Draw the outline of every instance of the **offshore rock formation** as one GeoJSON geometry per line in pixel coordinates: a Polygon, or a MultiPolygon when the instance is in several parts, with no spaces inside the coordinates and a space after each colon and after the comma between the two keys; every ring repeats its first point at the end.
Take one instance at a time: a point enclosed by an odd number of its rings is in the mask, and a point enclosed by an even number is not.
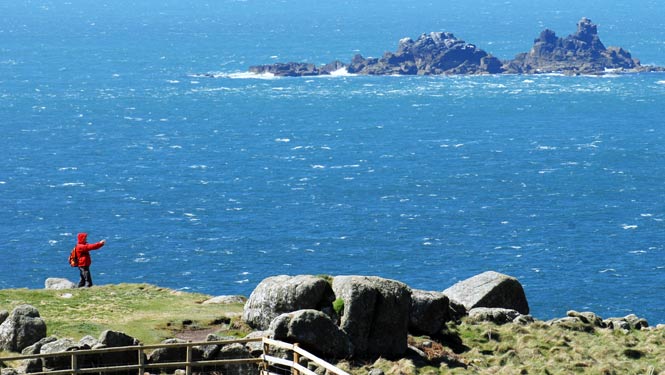
{"type": "Polygon", "coordinates": [[[663,67],[644,66],[627,51],[619,47],[605,47],[598,36],[596,25],[586,18],[582,18],[578,23],[577,32],[564,38],[557,37],[554,31],[546,29],[535,40],[531,52],[518,54],[513,60],[502,61],[483,50],[456,37],[450,32],[434,32],[422,35],[415,41],[410,38],[401,39],[395,52],[387,52],[380,58],[366,58],[358,54],[347,64],[337,61],[321,66],[308,63],[299,63],[295,62],[253,66],[249,67],[250,72],[260,74],[270,73],[276,76],[302,76],[329,75],[342,69],[352,74],[371,75],[443,75],[561,73],[570,75],[581,74],[604,74],[609,70],[614,72],[619,71],[635,72],[648,71],[665,71],[663,67]]]}
{"type": "Polygon", "coordinates": [[[597,33],[597,26],[585,17],[578,22],[577,32],[564,38],[557,37],[554,31],[547,29],[541,32],[540,36],[536,39],[530,52],[517,55],[514,60],[507,63],[504,67],[505,72],[512,73],[523,73],[530,74],[537,73],[560,72],[567,74],[591,74],[602,73],[606,70],[629,70],[641,68],[639,60],[633,59],[630,53],[619,47],[612,47],[606,48],[600,40],[597,33]]]}

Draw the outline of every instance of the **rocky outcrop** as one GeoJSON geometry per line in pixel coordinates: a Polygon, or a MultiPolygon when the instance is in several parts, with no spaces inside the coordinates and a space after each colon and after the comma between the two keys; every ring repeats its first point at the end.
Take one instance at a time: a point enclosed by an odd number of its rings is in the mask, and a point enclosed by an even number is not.
{"type": "Polygon", "coordinates": [[[202,303],[203,305],[214,304],[242,304],[246,303],[247,299],[245,296],[237,295],[225,295],[221,296],[217,296],[207,300],[202,303]]]}
{"type": "Polygon", "coordinates": [[[457,283],[442,292],[451,299],[460,303],[468,310],[478,307],[494,307],[512,309],[517,311],[521,314],[529,314],[529,306],[523,288],[517,279],[513,277],[492,271],[488,271],[457,283]]]}
{"type": "Polygon", "coordinates": [[[349,337],[325,314],[317,310],[307,309],[281,315],[274,319],[270,327],[274,334],[274,339],[292,342],[296,342],[302,345],[305,349],[328,358],[347,358],[353,354],[353,348],[349,337]]]}
{"type": "Polygon", "coordinates": [[[546,29],[535,40],[530,52],[517,55],[514,59],[505,65],[506,72],[513,73],[525,73],[529,74],[536,73],[559,72],[567,74],[591,74],[602,73],[608,69],[630,70],[640,67],[640,62],[632,57],[630,53],[619,47],[612,47],[606,48],[599,38],[596,25],[586,18],[582,18],[578,23],[577,32],[564,38],[557,37],[554,31],[546,29]]]}
{"type": "Polygon", "coordinates": [[[503,73],[514,74],[556,73],[573,74],[604,74],[607,70],[634,71],[664,71],[659,67],[641,66],[639,61],[633,58],[629,52],[619,47],[605,47],[598,36],[596,25],[586,18],[579,20],[577,32],[564,38],[557,37],[554,31],[547,29],[542,31],[529,52],[519,54],[512,60],[502,61],[483,50],[458,38],[448,32],[435,32],[423,34],[414,41],[410,37],[400,40],[396,52],[385,52],[381,58],[366,58],[358,54],[347,64],[337,61],[320,67],[310,63],[279,63],[249,67],[250,72],[261,74],[268,73],[278,76],[302,76],[327,75],[344,68],[350,73],[365,75],[438,75],[499,74],[503,73]]]}
{"type": "Polygon", "coordinates": [[[78,286],[76,284],[69,280],[64,278],[47,278],[45,281],[45,289],[59,290],[70,289],[76,288],[78,286]]]}
{"type": "Polygon", "coordinates": [[[243,318],[251,327],[261,330],[267,329],[274,318],[282,314],[304,309],[315,309],[320,310],[324,307],[330,306],[334,298],[330,283],[323,278],[307,275],[291,276],[281,275],[264,279],[252,292],[244,307],[243,318]]]}
{"type": "Polygon", "coordinates": [[[404,354],[407,348],[407,341],[410,307],[411,309],[411,292],[408,286],[400,282],[377,277],[363,276],[338,276],[333,279],[333,289],[337,297],[342,299],[344,304],[340,327],[349,337],[354,347],[354,355],[361,357],[375,357],[379,356],[394,357],[404,354]]]}
{"type": "Polygon", "coordinates": [[[19,352],[31,345],[46,337],[46,326],[37,309],[29,305],[20,305],[14,309],[0,325],[0,349],[7,351],[19,352]]]}
{"type": "Polygon", "coordinates": [[[450,311],[449,298],[442,293],[438,292],[428,291],[413,289],[411,296],[411,306],[409,324],[409,331],[416,334],[421,334],[432,335],[438,332],[442,329],[446,322],[450,320],[450,311]]]}
{"type": "Polygon", "coordinates": [[[502,308],[494,308],[478,307],[470,310],[468,316],[467,323],[486,322],[491,322],[499,325],[513,322],[517,318],[521,315],[520,313],[515,310],[502,308]]]}
{"type": "Polygon", "coordinates": [[[464,74],[501,73],[501,62],[473,44],[468,44],[464,41],[455,37],[452,33],[442,32],[433,32],[428,34],[423,34],[415,41],[410,38],[405,38],[400,41],[396,52],[387,52],[380,58],[364,58],[360,55],[356,55],[347,67],[348,72],[369,75],[421,75],[464,74]]]}

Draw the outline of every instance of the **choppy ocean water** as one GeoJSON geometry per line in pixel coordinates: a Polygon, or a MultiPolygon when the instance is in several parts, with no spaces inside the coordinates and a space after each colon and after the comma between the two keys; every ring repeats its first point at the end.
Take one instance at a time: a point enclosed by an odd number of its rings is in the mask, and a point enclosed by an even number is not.
{"type": "Polygon", "coordinates": [[[47,1],[0,5],[6,17],[0,23],[0,117],[2,124],[0,174],[0,287],[42,287],[47,276],[78,278],[65,260],[78,231],[89,231],[91,240],[106,238],[109,245],[92,256],[95,283],[144,282],[212,294],[248,294],[262,278],[277,274],[374,274],[403,281],[415,288],[441,290],[460,280],[490,269],[516,276],[524,285],[534,315],[540,319],[564,315],[567,309],[592,310],[605,317],[635,313],[654,322],[665,322],[664,181],[665,131],[662,106],[665,98],[665,74],[590,77],[530,76],[476,77],[336,77],[269,79],[241,73],[251,64],[292,60],[324,63],[334,59],[347,60],[356,52],[374,56],[394,48],[399,38],[437,30],[449,31],[505,59],[526,50],[543,25],[568,35],[581,15],[600,23],[600,36],[606,45],[623,45],[646,63],[665,64],[662,26],[653,15],[664,9],[656,2],[646,2],[643,9],[587,5],[588,10],[544,9],[515,2],[501,7],[487,4],[420,5],[430,12],[389,2],[371,14],[372,3],[307,9],[299,2],[270,3],[229,1],[218,4],[165,2],[157,8],[134,4],[93,6],[80,2],[47,1]],[[627,20],[645,20],[648,38],[627,20]],[[540,16],[529,23],[530,12],[540,16]]]}

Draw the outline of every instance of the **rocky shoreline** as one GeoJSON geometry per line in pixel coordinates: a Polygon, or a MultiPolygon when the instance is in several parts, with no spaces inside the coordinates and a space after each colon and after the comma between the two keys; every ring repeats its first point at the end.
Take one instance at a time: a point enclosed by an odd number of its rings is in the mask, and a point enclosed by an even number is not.
{"type": "MultiPolygon", "coordinates": [[[[241,321],[249,328],[245,337],[269,337],[279,340],[298,343],[308,350],[332,360],[376,361],[381,358],[397,359],[411,358],[426,364],[434,363],[428,350],[433,345],[446,353],[444,362],[469,350],[466,340],[452,327],[463,326],[497,327],[496,337],[500,326],[510,331],[552,329],[596,335],[601,331],[629,333],[642,331],[665,332],[665,326],[650,327],[646,320],[633,315],[604,319],[591,312],[569,311],[566,317],[541,322],[529,315],[529,305],[522,286],[516,278],[492,271],[488,271],[458,283],[440,292],[413,289],[401,282],[373,276],[322,276],[306,275],[269,277],[260,282],[248,298],[240,296],[220,296],[201,301],[201,305],[216,304],[244,304],[241,321]]],[[[104,347],[135,345],[139,341],[123,332],[106,331],[97,339],[87,336],[77,342],[71,338],[46,337],[46,324],[35,307],[21,304],[11,312],[0,310],[0,350],[33,354],[104,347]]],[[[218,348],[213,352],[246,356],[261,354],[254,346],[235,345],[231,348],[218,348]]],[[[29,369],[59,369],[60,363],[24,362],[23,373],[29,369]]],[[[47,279],[46,288],[62,291],[73,286],[63,279],[47,279]]],[[[152,363],[174,360],[173,355],[157,350],[146,359],[152,363]]],[[[205,341],[223,340],[219,335],[209,334],[205,341]]],[[[196,354],[212,360],[213,355],[202,353],[196,354]]],[[[454,366],[466,365],[459,357],[454,366]]],[[[164,342],[183,342],[176,338],[164,342]]],[[[249,368],[246,374],[255,375],[249,368]]],[[[120,358],[123,363],[130,359],[120,358]]]]}
{"type": "Polygon", "coordinates": [[[541,32],[528,53],[520,53],[514,59],[503,61],[476,46],[458,38],[448,32],[434,32],[422,35],[415,40],[408,38],[400,40],[396,52],[387,52],[380,58],[364,57],[359,54],[355,55],[348,64],[337,60],[320,67],[310,63],[293,62],[251,66],[249,72],[259,74],[269,74],[282,77],[294,77],[328,75],[343,71],[350,74],[367,75],[469,75],[492,74],[531,74],[558,73],[568,75],[600,75],[610,73],[665,72],[664,67],[644,66],[627,51],[620,47],[606,47],[600,40],[596,25],[586,18],[582,18],[578,23],[576,32],[566,37],[558,37],[554,31],[547,29],[541,32]]]}

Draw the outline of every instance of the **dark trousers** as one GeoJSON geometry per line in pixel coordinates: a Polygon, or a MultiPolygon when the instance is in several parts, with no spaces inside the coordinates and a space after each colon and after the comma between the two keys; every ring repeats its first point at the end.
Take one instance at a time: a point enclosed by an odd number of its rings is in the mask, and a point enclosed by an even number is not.
{"type": "Polygon", "coordinates": [[[89,266],[81,266],[80,268],[79,266],[80,274],[80,280],[78,284],[78,287],[90,287],[93,285],[91,275],[89,268],[89,266]]]}

